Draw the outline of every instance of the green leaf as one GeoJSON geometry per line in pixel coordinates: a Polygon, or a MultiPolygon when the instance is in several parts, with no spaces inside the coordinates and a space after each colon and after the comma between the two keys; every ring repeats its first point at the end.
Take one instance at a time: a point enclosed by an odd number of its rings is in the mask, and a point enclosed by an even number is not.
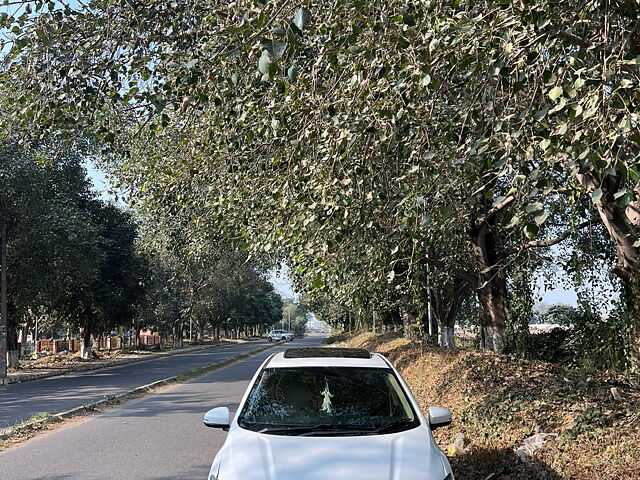
{"type": "Polygon", "coordinates": [[[293,22],[300,31],[304,31],[309,24],[312,18],[311,12],[307,8],[302,7],[297,10],[295,14],[293,22]]]}
{"type": "Polygon", "coordinates": [[[269,68],[272,62],[272,57],[267,50],[263,50],[262,54],[259,59],[258,66],[258,70],[265,75],[269,75],[269,68]]]}
{"type": "Polygon", "coordinates": [[[535,203],[528,204],[526,207],[526,211],[529,213],[533,213],[542,211],[545,209],[544,208],[543,204],[539,202],[535,202],[535,203]]]}
{"type": "Polygon", "coordinates": [[[558,86],[557,86],[550,90],[550,91],[548,95],[550,99],[554,101],[560,97],[563,93],[563,88],[558,86]]]}
{"type": "Polygon", "coordinates": [[[546,150],[549,146],[551,142],[550,141],[549,139],[543,139],[539,144],[539,145],[542,150],[546,150]]]}
{"type": "Polygon", "coordinates": [[[625,190],[624,191],[620,191],[613,195],[616,200],[616,204],[618,207],[625,208],[633,201],[634,197],[633,193],[625,190]]]}
{"type": "Polygon", "coordinates": [[[603,195],[603,192],[601,188],[598,188],[594,190],[591,195],[592,201],[595,203],[599,202],[603,195]]]}
{"type": "Polygon", "coordinates": [[[539,121],[540,121],[546,116],[549,111],[550,107],[546,107],[540,110],[534,114],[534,120],[539,121]]]}
{"type": "Polygon", "coordinates": [[[296,65],[292,65],[288,68],[287,72],[287,75],[290,81],[296,81],[298,77],[299,67],[296,65]]]}
{"type": "Polygon", "coordinates": [[[537,235],[539,231],[539,227],[535,224],[529,224],[524,227],[524,232],[525,236],[529,239],[533,239],[537,235]]]}
{"type": "Polygon", "coordinates": [[[286,49],[287,45],[286,43],[280,40],[272,40],[264,38],[260,40],[261,47],[271,55],[273,59],[278,59],[282,57],[286,49]]]}
{"type": "Polygon", "coordinates": [[[547,213],[543,211],[538,214],[534,216],[534,220],[536,224],[536,225],[540,226],[541,225],[545,222],[548,217],[547,213]]]}

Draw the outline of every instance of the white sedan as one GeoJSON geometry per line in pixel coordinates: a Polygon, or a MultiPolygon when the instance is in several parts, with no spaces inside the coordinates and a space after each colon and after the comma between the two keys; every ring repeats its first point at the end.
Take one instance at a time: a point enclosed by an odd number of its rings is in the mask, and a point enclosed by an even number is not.
{"type": "Polygon", "coordinates": [[[293,341],[294,337],[294,334],[290,332],[283,330],[274,330],[270,332],[269,332],[267,336],[269,342],[273,342],[274,340],[293,341]]]}
{"type": "Polygon", "coordinates": [[[228,407],[214,408],[205,414],[204,425],[229,430],[226,441],[214,459],[208,479],[214,480],[453,480],[453,474],[448,460],[435,443],[431,430],[451,424],[451,413],[441,408],[431,406],[428,419],[422,414],[417,403],[399,374],[383,356],[362,350],[327,348],[291,349],[270,356],[261,366],[252,380],[231,422],[228,407]]]}

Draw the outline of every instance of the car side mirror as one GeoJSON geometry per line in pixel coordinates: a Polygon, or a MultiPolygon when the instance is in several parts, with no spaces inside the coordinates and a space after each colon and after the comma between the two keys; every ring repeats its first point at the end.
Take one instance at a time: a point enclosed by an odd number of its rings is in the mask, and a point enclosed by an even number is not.
{"type": "Polygon", "coordinates": [[[443,408],[439,407],[429,407],[428,411],[429,413],[429,423],[431,430],[450,425],[452,422],[452,416],[451,412],[443,408]]]}
{"type": "Polygon", "coordinates": [[[215,428],[220,428],[224,430],[224,431],[228,431],[230,426],[230,418],[229,409],[226,407],[218,407],[210,410],[204,415],[203,421],[205,426],[215,428]]]}

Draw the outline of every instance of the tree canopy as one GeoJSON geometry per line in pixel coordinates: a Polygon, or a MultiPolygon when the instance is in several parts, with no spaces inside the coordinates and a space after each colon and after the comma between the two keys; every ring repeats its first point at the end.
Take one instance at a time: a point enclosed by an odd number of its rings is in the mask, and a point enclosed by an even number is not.
{"type": "Polygon", "coordinates": [[[640,169],[638,159],[638,68],[637,7],[630,2],[557,1],[511,2],[408,2],[400,0],[327,2],[241,1],[231,8],[221,3],[99,0],[75,10],[34,2],[37,13],[4,18],[13,31],[2,80],[6,133],[37,123],[32,140],[49,133],[71,138],[79,134],[94,136],[102,147],[102,155],[143,208],[169,216],[196,232],[214,232],[245,244],[251,253],[286,260],[300,289],[336,301],[347,315],[371,319],[371,314],[424,332],[431,317],[440,325],[442,343],[451,345],[452,321],[470,294],[476,295],[482,346],[500,352],[506,348],[505,333],[517,315],[510,315],[509,294],[518,271],[530,271],[546,260],[539,252],[569,240],[577,246],[585,228],[592,237],[605,238],[616,259],[608,267],[621,283],[636,359],[640,350],[640,169]]]}

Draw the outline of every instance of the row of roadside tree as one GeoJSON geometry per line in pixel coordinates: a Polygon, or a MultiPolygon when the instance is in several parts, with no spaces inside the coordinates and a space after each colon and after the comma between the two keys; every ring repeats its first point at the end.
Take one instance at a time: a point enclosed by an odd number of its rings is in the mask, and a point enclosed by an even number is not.
{"type": "Polygon", "coordinates": [[[87,359],[91,356],[92,337],[110,333],[122,334],[129,331],[136,339],[140,330],[150,328],[164,336],[173,335],[175,345],[180,345],[187,325],[191,326],[195,339],[204,340],[205,332],[215,340],[222,336],[249,336],[261,333],[282,318],[283,301],[268,281],[266,269],[229,242],[211,238],[196,249],[190,248],[188,236],[182,234],[180,225],[146,217],[99,197],[92,186],[86,170],[88,145],[61,146],[50,143],[30,147],[8,146],[0,149],[0,226],[2,230],[2,269],[6,294],[2,301],[3,322],[6,326],[6,337],[0,336],[0,350],[6,345],[6,355],[1,351],[0,366],[6,358],[9,369],[17,367],[19,360],[18,339],[34,333],[38,322],[41,331],[63,331],[68,336],[82,339],[82,356],[87,359]]]}

